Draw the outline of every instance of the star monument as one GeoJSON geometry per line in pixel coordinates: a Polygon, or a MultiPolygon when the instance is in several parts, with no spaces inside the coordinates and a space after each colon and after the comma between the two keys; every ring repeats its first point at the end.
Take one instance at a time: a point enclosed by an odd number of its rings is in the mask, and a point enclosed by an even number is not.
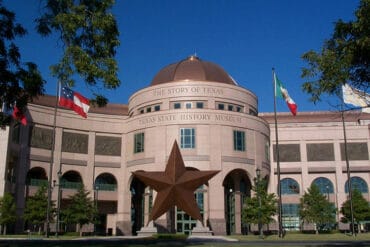
{"type": "Polygon", "coordinates": [[[164,172],[151,172],[139,171],[133,172],[134,176],[158,192],[150,215],[148,223],[153,220],[155,220],[168,211],[171,207],[176,206],[185,212],[193,218],[202,221],[202,217],[193,192],[200,186],[204,184],[220,171],[208,171],[186,170],[177,142],[175,140],[164,172]]]}

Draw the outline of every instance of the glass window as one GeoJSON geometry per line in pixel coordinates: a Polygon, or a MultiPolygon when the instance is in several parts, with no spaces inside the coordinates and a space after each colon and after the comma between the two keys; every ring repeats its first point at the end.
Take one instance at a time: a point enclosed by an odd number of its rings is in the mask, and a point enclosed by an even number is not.
{"type": "Polygon", "coordinates": [[[174,103],[174,109],[180,109],[181,107],[181,103],[177,102],[178,103],[174,103]]]}
{"type": "Polygon", "coordinates": [[[146,112],[151,112],[151,107],[147,107],[149,108],[146,108],[146,112]]]}
{"type": "Polygon", "coordinates": [[[242,110],[242,108],[240,106],[236,106],[236,110],[237,112],[241,112],[242,110]]]}
{"type": "Polygon", "coordinates": [[[228,105],[228,111],[233,111],[234,107],[233,105],[228,105]]]}
{"type": "Polygon", "coordinates": [[[191,109],[192,107],[192,103],[190,102],[186,102],[185,105],[186,109],[191,109]]]}
{"type": "Polygon", "coordinates": [[[281,189],[281,194],[299,194],[300,188],[299,190],[299,185],[294,179],[290,178],[284,178],[286,179],[282,179],[280,183],[281,189]]]}
{"type": "Polygon", "coordinates": [[[180,136],[181,144],[181,148],[195,148],[195,129],[193,128],[182,128],[181,127],[180,132],[181,138],[180,136]]]}
{"type": "Polygon", "coordinates": [[[266,161],[270,161],[270,144],[268,140],[266,140],[265,143],[265,157],[266,161]]]}
{"type": "Polygon", "coordinates": [[[334,188],[332,182],[328,179],[324,177],[318,177],[320,178],[316,178],[312,183],[316,185],[320,190],[321,194],[325,194],[334,193],[334,188]]]}
{"type": "Polygon", "coordinates": [[[224,104],[220,103],[218,105],[218,109],[220,110],[224,110],[225,107],[224,104]]]}
{"type": "Polygon", "coordinates": [[[234,144],[234,150],[237,151],[245,151],[245,132],[243,131],[238,131],[234,130],[233,132],[234,144]]]}
{"type": "MultiPolygon", "coordinates": [[[[356,189],[362,193],[368,193],[368,186],[365,180],[359,177],[351,177],[351,185],[352,191],[356,189]]],[[[348,181],[346,181],[345,186],[345,193],[348,193],[348,181]]]]}
{"type": "Polygon", "coordinates": [[[196,108],[200,109],[204,108],[204,103],[202,102],[196,102],[196,108]]]}
{"type": "Polygon", "coordinates": [[[154,105],[154,111],[160,111],[160,105],[156,105],[155,107],[154,105]]]}
{"type": "Polygon", "coordinates": [[[134,153],[137,153],[144,152],[144,133],[138,133],[134,135],[134,153]]]}
{"type": "Polygon", "coordinates": [[[282,204],[282,224],[284,229],[291,230],[300,230],[299,208],[299,204],[282,204]]]}

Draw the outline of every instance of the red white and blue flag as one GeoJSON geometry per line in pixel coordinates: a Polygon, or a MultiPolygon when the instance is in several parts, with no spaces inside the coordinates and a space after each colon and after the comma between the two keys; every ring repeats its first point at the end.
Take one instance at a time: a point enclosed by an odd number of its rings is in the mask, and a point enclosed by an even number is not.
{"type": "Polygon", "coordinates": [[[16,105],[15,103],[14,106],[12,114],[13,118],[18,121],[23,125],[27,125],[27,119],[25,115],[16,105]]]}
{"type": "Polygon", "coordinates": [[[61,89],[59,101],[59,106],[68,108],[73,110],[80,115],[85,118],[87,118],[87,114],[90,106],[89,104],[89,100],[77,92],[74,91],[66,86],[63,86],[61,89]]]}

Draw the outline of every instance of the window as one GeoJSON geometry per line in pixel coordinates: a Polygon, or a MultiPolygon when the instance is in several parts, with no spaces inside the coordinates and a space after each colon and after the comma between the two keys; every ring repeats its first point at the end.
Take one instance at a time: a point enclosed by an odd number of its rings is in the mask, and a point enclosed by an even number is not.
{"type": "Polygon", "coordinates": [[[242,107],[238,106],[236,106],[236,112],[241,112],[242,111],[242,107]]]}
{"type": "Polygon", "coordinates": [[[234,130],[233,134],[234,142],[234,150],[237,151],[245,151],[245,132],[243,131],[238,131],[234,130]]]}
{"type": "Polygon", "coordinates": [[[147,107],[146,110],[146,112],[151,112],[151,107],[147,107]]]}
{"type": "Polygon", "coordinates": [[[266,138],[265,145],[265,157],[266,161],[270,161],[270,144],[268,140],[266,138]]]}
{"type": "Polygon", "coordinates": [[[233,111],[234,107],[233,105],[228,105],[228,111],[233,111]]]}
{"type": "Polygon", "coordinates": [[[334,193],[334,190],[332,182],[328,179],[324,177],[321,177],[317,178],[311,183],[314,184],[319,188],[321,194],[326,195],[330,193],[334,193]]]}
{"type": "Polygon", "coordinates": [[[196,102],[196,108],[200,109],[204,108],[204,103],[202,102],[196,102]]]}
{"type": "Polygon", "coordinates": [[[178,103],[174,103],[174,109],[180,109],[181,107],[181,103],[177,102],[178,103]]]}
{"type": "Polygon", "coordinates": [[[300,230],[299,208],[299,204],[282,204],[282,224],[284,229],[291,230],[300,230]]]}
{"type": "Polygon", "coordinates": [[[224,110],[225,107],[224,104],[220,103],[218,105],[218,109],[220,110],[224,110]]]}
{"type": "MultiPolygon", "coordinates": [[[[368,188],[367,184],[365,180],[359,177],[351,177],[351,185],[352,191],[356,189],[357,190],[362,193],[368,193],[368,188]]],[[[348,181],[346,181],[345,186],[345,193],[348,193],[348,181]]]]}
{"type": "Polygon", "coordinates": [[[144,152],[144,133],[138,133],[134,135],[134,153],[137,153],[144,152]]]}
{"type": "Polygon", "coordinates": [[[144,113],[144,109],[140,109],[140,114],[143,114],[144,113]]]}
{"type": "Polygon", "coordinates": [[[185,105],[186,109],[191,109],[192,107],[192,103],[190,102],[186,102],[185,105]]]}
{"type": "Polygon", "coordinates": [[[156,105],[155,107],[154,105],[154,111],[160,111],[160,105],[156,105]]]}
{"type": "Polygon", "coordinates": [[[290,178],[284,178],[286,179],[282,179],[280,183],[281,189],[281,194],[299,194],[299,185],[294,179],[290,178]]]}
{"type": "Polygon", "coordinates": [[[182,128],[181,127],[180,132],[181,138],[180,136],[181,144],[181,148],[195,148],[195,129],[193,128],[182,128]]]}

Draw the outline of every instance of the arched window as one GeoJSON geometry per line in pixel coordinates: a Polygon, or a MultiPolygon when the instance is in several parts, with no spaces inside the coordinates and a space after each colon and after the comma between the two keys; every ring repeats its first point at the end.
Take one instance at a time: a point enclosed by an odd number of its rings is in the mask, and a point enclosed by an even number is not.
{"type": "MultiPolygon", "coordinates": [[[[352,190],[356,190],[355,189],[361,192],[362,193],[368,193],[368,186],[365,180],[359,177],[351,177],[351,184],[352,190]]],[[[345,186],[345,193],[348,193],[348,181],[346,181],[345,186]]]]}
{"type": "Polygon", "coordinates": [[[76,171],[67,171],[66,174],[65,172],[61,178],[61,186],[62,188],[71,189],[78,189],[82,187],[83,186],[83,182],[80,174],[76,171]]]}
{"type": "Polygon", "coordinates": [[[321,194],[330,194],[334,193],[334,187],[332,182],[327,178],[323,177],[318,177],[320,178],[317,178],[311,183],[314,184],[319,188],[321,194]]]}
{"type": "Polygon", "coordinates": [[[299,194],[300,189],[299,188],[299,184],[294,179],[290,178],[284,178],[286,179],[282,179],[280,185],[281,183],[281,194],[299,194]]]}
{"type": "Polygon", "coordinates": [[[101,173],[95,180],[95,189],[98,190],[112,191],[116,191],[117,187],[117,183],[116,179],[112,174],[108,173],[101,173]]]}

